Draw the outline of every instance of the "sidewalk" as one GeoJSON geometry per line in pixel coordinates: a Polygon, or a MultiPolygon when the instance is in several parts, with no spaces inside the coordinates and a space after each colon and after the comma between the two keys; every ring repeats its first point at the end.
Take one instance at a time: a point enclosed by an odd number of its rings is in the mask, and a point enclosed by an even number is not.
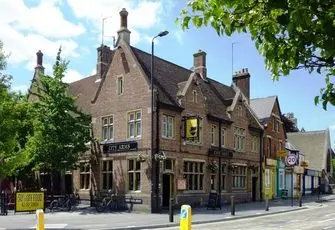
{"type": "MultiPolygon", "coordinates": [[[[106,229],[114,230],[123,229],[154,229],[175,226],[179,226],[179,214],[180,210],[175,210],[174,217],[174,222],[170,223],[167,210],[160,214],[136,213],[112,212],[108,213],[96,213],[95,208],[91,208],[81,204],[76,210],[69,212],[62,212],[54,213],[46,212],[45,217],[45,223],[50,225],[65,224],[64,229],[106,229]]],[[[296,200],[294,200],[294,207],[291,206],[291,200],[274,200],[269,202],[269,211],[265,211],[265,202],[256,202],[236,204],[235,215],[232,217],[229,205],[225,205],[221,209],[212,210],[204,208],[196,208],[192,209],[192,223],[194,224],[232,220],[251,217],[268,215],[285,212],[289,212],[308,208],[314,206],[320,206],[321,204],[316,202],[318,197],[304,197],[301,208],[296,200]]],[[[3,227],[6,229],[28,229],[33,224],[32,220],[35,220],[35,216],[22,213],[18,213],[14,215],[12,213],[5,217],[0,217],[0,228],[3,227]],[[8,225],[5,224],[14,223],[20,221],[24,227],[8,225]],[[29,225],[23,225],[25,223],[32,223],[29,225]]],[[[325,203],[335,199],[335,195],[323,195],[320,200],[325,203]]]]}

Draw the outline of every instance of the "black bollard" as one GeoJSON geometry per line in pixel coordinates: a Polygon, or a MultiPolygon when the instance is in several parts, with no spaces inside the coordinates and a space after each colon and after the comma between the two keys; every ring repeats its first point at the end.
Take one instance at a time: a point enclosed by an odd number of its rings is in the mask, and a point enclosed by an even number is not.
{"type": "Polygon", "coordinates": [[[170,198],[169,207],[169,220],[170,222],[174,222],[174,218],[173,203],[173,198],[170,198]]]}
{"type": "Polygon", "coordinates": [[[3,190],[0,195],[0,202],[1,206],[0,215],[5,215],[5,195],[3,190]]]}
{"type": "Polygon", "coordinates": [[[234,196],[231,196],[231,215],[235,215],[235,209],[234,196]]]}
{"type": "Polygon", "coordinates": [[[269,200],[270,199],[266,198],[265,203],[265,211],[269,211],[269,200]]]}
{"type": "Polygon", "coordinates": [[[302,207],[302,193],[300,193],[299,202],[299,207],[302,207]]]}

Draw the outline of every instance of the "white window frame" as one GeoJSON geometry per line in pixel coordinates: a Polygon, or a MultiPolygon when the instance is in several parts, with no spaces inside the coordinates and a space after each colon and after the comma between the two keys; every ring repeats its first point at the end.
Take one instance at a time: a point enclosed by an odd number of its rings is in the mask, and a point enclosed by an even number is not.
{"type": "Polygon", "coordinates": [[[80,183],[79,185],[81,190],[86,190],[90,189],[90,184],[91,169],[90,164],[87,163],[89,162],[80,162],[79,169],[80,179],[80,183]],[[82,170],[83,169],[85,170],[82,170]]]}
{"type": "Polygon", "coordinates": [[[186,180],[186,190],[189,191],[204,191],[205,187],[204,189],[205,162],[201,161],[184,160],[183,163],[183,171],[184,177],[186,180]],[[186,167],[186,172],[185,170],[186,167]]]}
{"type": "Polygon", "coordinates": [[[243,128],[237,127],[235,126],[233,130],[234,130],[234,147],[236,151],[243,152],[245,151],[246,130],[243,128]]]}
{"type": "Polygon", "coordinates": [[[109,115],[101,118],[102,126],[102,140],[114,140],[114,117],[113,115],[109,115]],[[107,136],[105,136],[105,131],[106,129],[107,136]],[[105,121],[105,120],[107,120],[106,124],[105,121]]]}
{"type": "Polygon", "coordinates": [[[247,185],[247,167],[245,166],[235,165],[233,166],[232,175],[232,188],[235,189],[245,189],[247,185]]]}
{"type": "Polygon", "coordinates": [[[101,188],[102,190],[106,190],[113,189],[114,187],[113,167],[113,161],[111,160],[103,159],[101,162],[101,188]],[[105,187],[104,180],[104,175],[106,175],[106,185],[105,187]],[[106,165],[106,167],[103,166],[106,165]]]}
{"type": "Polygon", "coordinates": [[[119,95],[123,95],[124,91],[124,85],[123,76],[118,76],[117,79],[117,94],[119,95]],[[121,83],[121,87],[120,85],[121,83]]]}
{"type": "Polygon", "coordinates": [[[251,151],[257,153],[259,153],[260,149],[260,140],[259,136],[255,135],[252,135],[251,138],[252,139],[251,142],[251,151]]]}
{"type": "Polygon", "coordinates": [[[226,128],[221,128],[221,145],[223,148],[226,144],[226,130],[227,132],[226,128]]]}
{"type": "Polygon", "coordinates": [[[140,110],[134,110],[136,111],[131,111],[127,113],[127,137],[128,139],[132,139],[137,138],[135,139],[141,138],[142,126],[142,111],[140,110]],[[133,127],[133,135],[131,132],[131,127],[133,127]],[[129,118],[132,116],[133,116],[133,118],[129,118]]]}
{"type": "Polygon", "coordinates": [[[221,165],[221,173],[220,177],[221,183],[221,191],[225,191],[227,188],[227,176],[228,164],[226,162],[222,162],[221,165]]]}
{"type": "Polygon", "coordinates": [[[127,173],[128,177],[128,183],[127,187],[128,191],[141,191],[141,162],[140,162],[135,159],[128,159],[127,163],[128,165],[128,169],[127,173]]]}
{"type": "Polygon", "coordinates": [[[175,118],[173,116],[167,115],[163,115],[162,118],[162,137],[170,139],[172,139],[176,136],[174,134],[175,130],[174,125],[175,127],[175,118]]]}
{"type": "Polygon", "coordinates": [[[192,96],[193,98],[192,99],[193,103],[198,103],[198,94],[196,90],[193,90],[192,92],[192,96]]]}
{"type": "Polygon", "coordinates": [[[211,145],[214,146],[218,146],[218,145],[217,141],[218,142],[217,138],[218,134],[217,132],[218,132],[217,126],[213,124],[211,126],[211,145]]]}

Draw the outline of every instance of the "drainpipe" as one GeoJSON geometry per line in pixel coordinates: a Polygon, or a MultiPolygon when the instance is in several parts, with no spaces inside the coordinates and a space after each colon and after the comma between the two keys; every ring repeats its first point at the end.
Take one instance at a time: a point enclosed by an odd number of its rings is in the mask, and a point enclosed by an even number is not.
{"type": "MultiPolygon", "coordinates": [[[[219,181],[218,179],[218,189],[220,200],[220,209],[221,207],[221,156],[219,156],[219,166],[218,175],[219,173],[218,177],[219,181]]],[[[221,120],[219,123],[219,151],[221,155],[222,144],[221,141],[221,134],[222,136],[221,130],[222,126],[221,125],[221,120]]]]}
{"type": "Polygon", "coordinates": [[[264,132],[265,131],[261,130],[260,147],[260,158],[259,163],[260,161],[259,170],[260,186],[259,185],[260,189],[260,201],[264,200],[263,199],[263,159],[264,153],[263,138],[264,132]]]}

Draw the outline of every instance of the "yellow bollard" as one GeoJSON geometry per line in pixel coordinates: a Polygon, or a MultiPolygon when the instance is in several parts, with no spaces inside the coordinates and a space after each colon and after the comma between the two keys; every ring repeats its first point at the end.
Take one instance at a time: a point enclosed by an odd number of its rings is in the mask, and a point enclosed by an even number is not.
{"type": "Polygon", "coordinates": [[[191,220],[192,222],[192,217],[191,206],[189,205],[183,205],[181,206],[180,221],[180,230],[191,230],[192,226],[191,220]]]}
{"type": "Polygon", "coordinates": [[[45,230],[44,223],[44,214],[43,209],[39,209],[37,210],[36,211],[37,221],[36,226],[36,230],[45,230]]]}

